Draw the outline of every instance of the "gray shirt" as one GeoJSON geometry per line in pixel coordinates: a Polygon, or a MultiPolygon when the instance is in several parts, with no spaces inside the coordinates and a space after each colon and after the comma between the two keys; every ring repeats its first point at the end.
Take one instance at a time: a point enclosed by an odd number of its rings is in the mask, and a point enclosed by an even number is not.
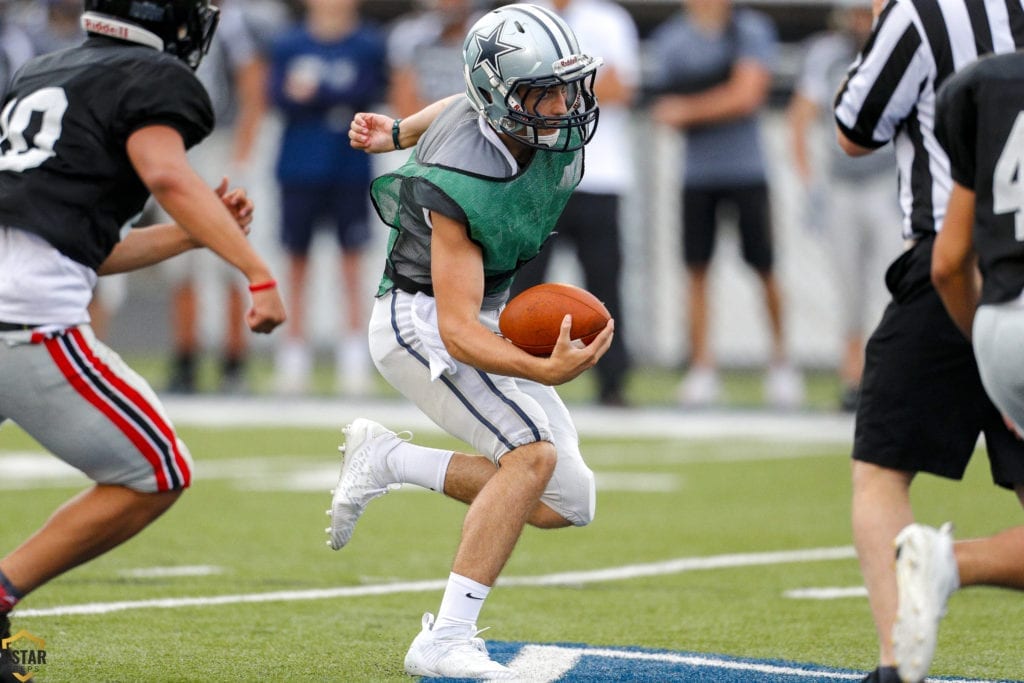
{"type": "MultiPolygon", "coordinates": [[[[739,60],[756,60],[769,70],[773,69],[778,49],[775,27],[767,17],[752,10],[736,9],[728,26],[722,33],[712,35],[698,29],[683,12],[676,14],[656,29],[650,40],[651,74],[651,88],[660,92],[694,93],[705,90],[727,80],[733,64],[739,60]]],[[[759,127],[759,113],[742,118],[690,128],[687,132],[683,171],[686,185],[693,188],[730,186],[766,182],[766,168],[759,127]]]]}

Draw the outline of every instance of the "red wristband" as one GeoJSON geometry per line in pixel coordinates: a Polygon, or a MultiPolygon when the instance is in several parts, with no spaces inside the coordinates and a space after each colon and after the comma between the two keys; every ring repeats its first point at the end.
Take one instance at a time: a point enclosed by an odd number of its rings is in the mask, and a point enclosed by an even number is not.
{"type": "Polygon", "coordinates": [[[263,282],[249,284],[248,287],[249,291],[253,293],[269,289],[275,288],[277,284],[276,280],[271,279],[263,282]]]}

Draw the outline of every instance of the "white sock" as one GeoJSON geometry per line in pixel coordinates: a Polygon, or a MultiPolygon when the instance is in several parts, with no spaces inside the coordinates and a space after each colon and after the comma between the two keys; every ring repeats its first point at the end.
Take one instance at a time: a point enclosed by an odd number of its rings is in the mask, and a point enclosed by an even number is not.
{"type": "Polygon", "coordinates": [[[434,629],[457,625],[462,626],[469,624],[475,625],[486,598],[491,588],[468,578],[452,572],[449,577],[448,582],[435,624],[434,629]]]}
{"type": "Polygon", "coordinates": [[[443,492],[444,483],[446,472],[454,451],[426,447],[406,442],[395,447],[387,456],[386,463],[398,482],[414,484],[438,492],[443,492]]]}

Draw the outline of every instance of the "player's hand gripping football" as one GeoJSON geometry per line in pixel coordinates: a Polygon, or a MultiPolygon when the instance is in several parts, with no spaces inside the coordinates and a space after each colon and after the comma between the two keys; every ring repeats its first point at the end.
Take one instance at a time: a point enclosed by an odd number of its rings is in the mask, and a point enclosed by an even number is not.
{"type": "Polygon", "coordinates": [[[544,383],[554,386],[562,384],[575,378],[596,364],[609,348],[614,334],[614,319],[610,319],[605,327],[589,345],[583,346],[571,340],[572,316],[567,314],[562,321],[558,339],[552,352],[547,361],[546,374],[548,379],[544,383]]]}

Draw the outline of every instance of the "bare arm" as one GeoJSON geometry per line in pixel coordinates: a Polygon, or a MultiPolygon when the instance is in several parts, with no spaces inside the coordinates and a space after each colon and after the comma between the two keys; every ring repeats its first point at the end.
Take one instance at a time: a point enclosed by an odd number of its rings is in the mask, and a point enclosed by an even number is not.
{"type": "MultiPolygon", "coordinates": [[[[350,125],[349,137],[351,147],[370,153],[381,153],[395,150],[392,127],[395,119],[384,114],[360,112],[355,115],[350,125]]],[[[450,102],[465,95],[457,94],[432,103],[414,114],[401,120],[399,135],[399,141],[402,149],[417,145],[420,137],[450,102]]]]}
{"type": "Polygon", "coordinates": [[[977,261],[973,245],[973,229],[975,205],[975,193],[960,184],[954,183],[942,229],[935,240],[932,259],[932,280],[950,316],[964,335],[970,340],[974,316],[980,297],[979,280],[976,267],[977,261]]]}
{"type": "Polygon", "coordinates": [[[742,60],[735,65],[729,78],[726,82],[698,93],[685,95],[681,94],[660,96],[655,102],[651,110],[652,117],[660,123],[682,129],[697,125],[738,119],[756,112],[767,100],[772,79],[771,72],[760,63],[752,60],[742,60]]]}
{"type": "Polygon", "coordinates": [[[164,223],[130,230],[124,239],[119,242],[97,270],[101,276],[134,271],[160,262],[198,246],[188,233],[173,223],[164,223]]]}
{"type": "Polygon", "coordinates": [[[614,66],[606,65],[599,70],[594,84],[596,96],[602,105],[618,104],[629,107],[635,97],[635,88],[623,82],[614,66]]]}
{"type": "MultiPolygon", "coordinates": [[[[100,276],[134,271],[163,261],[186,251],[200,246],[188,233],[175,223],[163,223],[130,230],[124,239],[119,242],[97,270],[100,276]]],[[[228,181],[225,177],[215,192],[231,213],[242,232],[248,235],[253,213],[253,204],[243,189],[228,190],[228,181]]]]}
{"type": "MultiPolygon", "coordinates": [[[[195,242],[210,249],[244,274],[251,284],[263,283],[273,280],[271,270],[249,243],[231,212],[190,166],[180,133],[167,126],[155,125],[136,130],[127,141],[127,153],[138,175],[160,205],[195,242]]],[[[265,288],[253,294],[253,307],[246,316],[251,329],[258,332],[269,332],[285,320],[284,307],[276,288],[265,288]]]]}
{"type": "Polygon", "coordinates": [[[236,166],[243,167],[250,161],[261,124],[267,109],[266,85],[268,77],[268,66],[262,58],[256,57],[237,68],[236,77],[239,105],[233,144],[232,161],[236,166]]]}
{"type": "Polygon", "coordinates": [[[484,289],[484,275],[481,249],[469,239],[465,226],[447,217],[432,212],[433,234],[431,247],[432,277],[437,306],[439,330],[445,345],[452,357],[486,372],[529,379],[549,385],[557,385],[569,381],[594,365],[611,344],[615,321],[611,321],[590,345],[582,349],[575,348],[570,341],[571,317],[563,321],[559,339],[549,359],[531,356],[497,335],[478,320],[484,289]]]}
{"type": "Polygon", "coordinates": [[[841,130],[837,128],[837,141],[840,147],[848,156],[855,157],[865,156],[875,151],[874,148],[864,147],[850,140],[841,130]]]}
{"type": "Polygon", "coordinates": [[[789,127],[793,163],[798,174],[805,186],[811,185],[814,177],[809,143],[811,132],[818,115],[818,107],[816,103],[798,92],[793,95],[787,110],[787,120],[789,127]]]}

